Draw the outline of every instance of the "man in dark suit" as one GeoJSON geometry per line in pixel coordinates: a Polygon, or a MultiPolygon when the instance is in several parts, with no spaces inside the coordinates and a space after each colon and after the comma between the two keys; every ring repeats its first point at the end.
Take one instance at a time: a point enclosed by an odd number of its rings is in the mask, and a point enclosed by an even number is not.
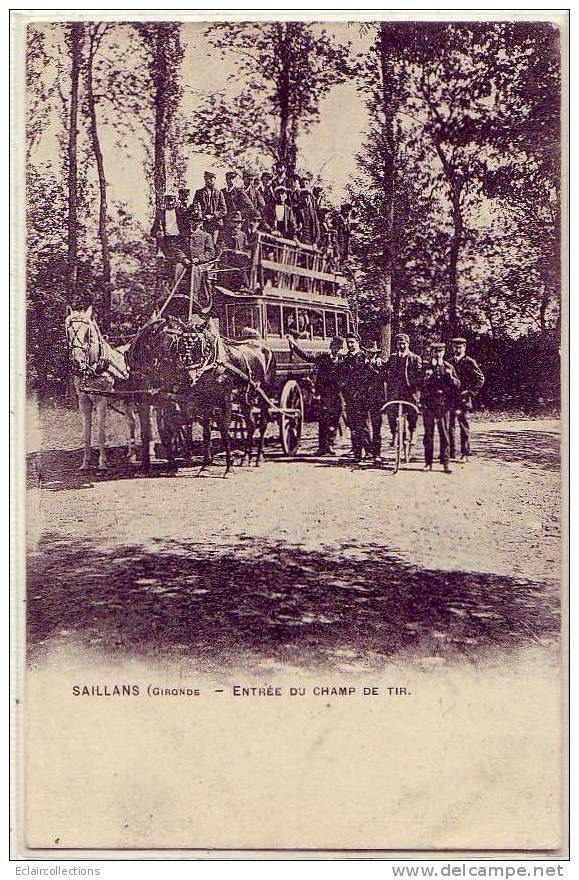
{"type": "Polygon", "coordinates": [[[344,262],[348,260],[350,253],[351,221],[350,217],[352,208],[352,205],[348,203],[342,203],[339,213],[335,214],[334,219],[334,223],[336,234],[336,244],[339,261],[344,262]]]}
{"type": "Polygon", "coordinates": [[[215,183],[216,176],[213,172],[207,171],[204,174],[204,187],[196,191],[193,200],[193,207],[198,207],[202,213],[204,230],[211,235],[215,244],[220,229],[223,225],[227,210],[223,194],[216,188],[215,183]]]}
{"type": "MultiPolygon", "coordinates": [[[[416,405],[419,401],[422,364],[420,356],[411,351],[409,336],[405,333],[396,333],[393,339],[395,350],[390,356],[385,366],[384,374],[387,384],[388,400],[403,400],[416,405]]],[[[413,439],[417,424],[418,416],[412,409],[408,408],[406,415],[410,436],[410,445],[412,445],[413,439]]],[[[394,446],[397,413],[394,407],[388,407],[387,414],[391,436],[391,445],[394,446]]]]}
{"type": "MultiPolygon", "coordinates": [[[[262,194],[258,176],[250,172],[244,172],[243,177],[244,191],[252,205],[259,218],[262,217],[265,205],[264,198],[262,194]]],[[[249,225],[258,218],[254,218],[247,221],[247,229],[249,229],[249,225]]]]}
{"type": "Polygon", "coordinates": [[[450,413],[460,382],[452,365],[444,359],[446,347],[441,341],[431,344],[429,361],[425,363],[422,375],[421,390],[422,407],[424,427],[425,471],[431,471],[433,465],[435,424],[438,428],[440,445],[440,457],[445,473],[452,473],[449,463],[449,431],[450,413]]]}
{"type": "Polygon", "coordinates": [[[261,184],[259,189],[264,205],[262,213],[262,221],[267,230],[273,229],[275,222],[275,211],[276,197],[274,187],[272,174],[265,172],[261,176],[261,184]]]}
{"type": "Polygon", "coordinates": [[[298,234],[300,241],[306,244],[316,244],[320,237],[320,233],[319,218],[307,178],[301,178],[301,188],[295,202],[294,207],[299,230],[298,234]]]}
{"type": "Polygon", "coordinates": [[[353,333],[349,333],[346,337],[347,354],[343,357],[340,367],[340,384],[346,405],[347,419],[351,434],[353,455],[356,462],[360,462],[365,452],[368,457],[373,455],[372,442],[369,429],[369,403],[368,386],[370,369],[366,354],[361,350],[359,337],[353,333]]]}
{"type": "Polygon", "coordinates": [[[462,337],[454,337],[452,341],[452,353],[449,362],[454,368],[460,382],[460,391],[456,397],[450,416],[450,456],[453,460],[456,454],[455,433],[457,421],[460,432],[461,462],[468,462],[470,451],[470,426],[467,414],[473,410],[473,399],[484,385],[485,377],[476,361],[472,358],[466,355],[466,339],[462,337]]]}
{"type": "Polygon", "coordinates": [[[295,353],[305,361],[316,364],[316,392],[319,397],[319,412],[318,455],[335,455],[334,446],[342,410],[342,401],[339,384],[339,369],[341,362],[340,354],[343,344],[342,336],[333,338],[330,343],[330,350],[326,352],[306,352],[298,345],[292,336],[287,336],[291,352],[295,353]]]}
{"type": "Polygon", "coordinates": [[[239,179],[237,173],[233,171],[229,171],[225,173],[226,183],[226,187],[221,191],[223,196],[226,208],[226,224],[231,224],[231,219],[235,213],[241,213],[243,221],[247,222],[260,219],[260,214],[253,206],[246,192],[239,184],[239,179]]]}

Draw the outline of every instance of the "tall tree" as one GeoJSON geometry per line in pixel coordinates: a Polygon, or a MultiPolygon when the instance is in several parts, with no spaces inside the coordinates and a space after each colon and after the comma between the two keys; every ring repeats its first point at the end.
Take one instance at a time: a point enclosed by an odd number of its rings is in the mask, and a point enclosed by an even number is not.
{"type": "Polygon", "coordinates": [[[155,211],[157,216],[161,213],[166,185],[166,153],[168,136],[173,117],[178,107],[181,94],[180,77],[180,67],[184,52],[181,43],[181,25],[177,22],[155,22],[153,23],[140,23],[135,25],[142,38],[146,53],[151,84],[154,124],[153,174],[155,211]]]}
{"type": "Polygon", "coordinates": [[[298,138],[318,119],[320,101],[332,87],[349,75],[349,45],[338,44],[320,25],[291,21],[266,23],[215,23],[208,28],[208,40],[217,50],[235,64],[235,72],[229,77],[230,85],[228,96],[222,91],[200,96],[190,128],[190,142],[199,149],[217,156],[234,159],[254,151],[268,156],[291,174],[296,170],[298,138]],[[243,85],[239,91],[237,84],[241,81],[243,85]]]}
{"type": "Polygon", "coordinates": [[[110,250],[107,225],[107,183],[101,146],[97,118],[97,105],[94,88],[94,71],[95,59],[104,37],[111,26],[103,23],[87,24],[87,38],[88,44],[85,75],[87,104],[90,126],[90,136],[97,169],[99,192],[99,209],[98,232],[101,247],[102,259],[102,282],[104,317],[105,324],[110,318],[111,296],[110,286],[111,280],[111,267],[110,250]]]}
{"type": "Polygon", "coordinates": [[[78,130],[79,100],[79,85],[82,61],[82,51],[84,32],[84,26],[80,21],[70,24],[67,36],[67,41],[70,54],[70,93],[68,139],[68,214],[67,227],[68,235],[67,239],[68,247],[68,276],[69,298],[74,299],[76,295],[78,271],[78,169],[77,152],[78,130]]]}

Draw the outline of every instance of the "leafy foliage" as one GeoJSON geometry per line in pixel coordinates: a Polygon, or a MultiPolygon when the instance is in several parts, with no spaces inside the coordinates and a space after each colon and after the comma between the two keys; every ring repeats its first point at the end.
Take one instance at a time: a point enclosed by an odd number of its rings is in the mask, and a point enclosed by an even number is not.
{"type": "Polygon", "coordinates": [[[229,81],[241,81],[243,85],[235,98],[227,99],[221,90],[205,96],[199,95],[199,104],[191,121],[189,141],[197,148],[220,157],[236,159],[249,151],[267,155],[290,173],[296,172],[298,134],[308,131],[318,118],[320,101],[330,90],[353,71],[349,63],[349,47],[336,43],[320,25],[289,21],[266,23],[214,23],[208,30],[209,40],[223,57],[229,57],[236,67],[229,81]]]}

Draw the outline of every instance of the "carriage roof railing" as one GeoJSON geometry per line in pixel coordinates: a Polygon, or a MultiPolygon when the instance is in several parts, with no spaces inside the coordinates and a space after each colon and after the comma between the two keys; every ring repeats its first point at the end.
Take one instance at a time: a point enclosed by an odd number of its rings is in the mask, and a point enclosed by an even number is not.
{"type": "Polygon", "coordinates": [[[317,290],[321,293],[322,286],[332,289],[333,293],[338,293],[340,287],[346,283],[346,279],[332,263],[332,258],[328,253],[315,246],[268,233],[259,231],[256,236],[255,247],[252,260],[252,282],[263,283],[268,275],[276,277],[281,286],[291,288],[300,283],[305,284],[307,290],[313,292],[317,290]]]}

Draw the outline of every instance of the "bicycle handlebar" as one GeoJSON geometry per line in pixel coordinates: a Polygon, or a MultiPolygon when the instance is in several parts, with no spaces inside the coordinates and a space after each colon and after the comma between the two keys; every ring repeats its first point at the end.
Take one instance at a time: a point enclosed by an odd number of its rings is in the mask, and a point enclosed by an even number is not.
{"type": "Polygon", "coordinates": [[[388,407],[396,405],[402,405],[410,408],[414,410],[418,415],[420,411],[419,407],[412,403],[406,400],[393,400],[386,402],[381,408],[381,412],[385,411],[388,407]]]}

